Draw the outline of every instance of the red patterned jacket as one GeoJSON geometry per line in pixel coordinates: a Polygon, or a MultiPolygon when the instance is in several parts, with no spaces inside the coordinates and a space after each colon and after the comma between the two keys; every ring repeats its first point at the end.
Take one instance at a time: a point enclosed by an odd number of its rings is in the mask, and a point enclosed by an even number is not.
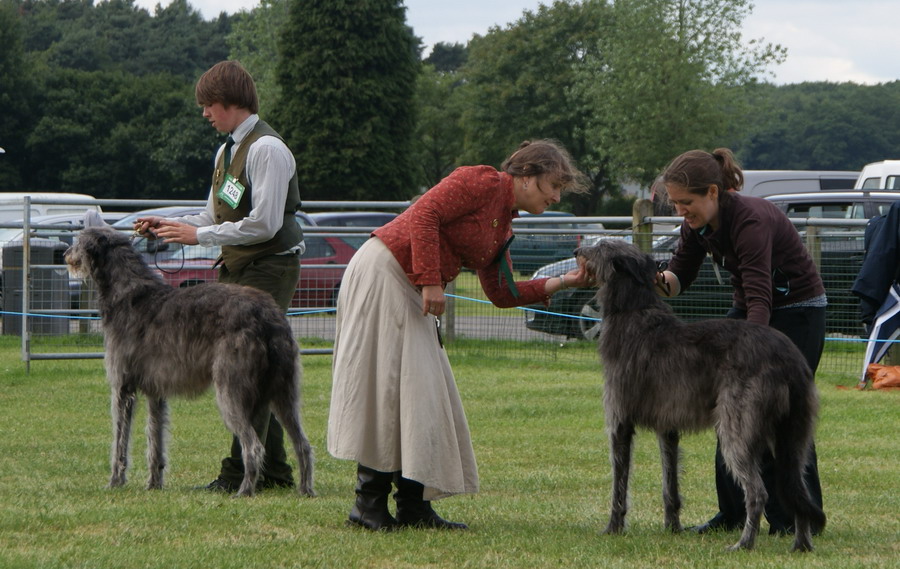
{"type": "MultiPolygon", "coordinates": [[[[470,166],[457,169],[424,194],[403,213],[386,225],[373,232],[392,252],[415,286],[436,285],[445,286],[455,278],[463,267],[476,270],[486,295],[497,307],[510,307],[550,301],[544,290],[546,278],[515,282],[520,296],[514,297],[504,280],[500,279],[499,253],[512,233],[512,219],[519,216],[514,208],[513,179],[509,174],[500,172],[489,166],[470,166]]],[[[508,250],[504,255],[510,263],[508,250]]]]}

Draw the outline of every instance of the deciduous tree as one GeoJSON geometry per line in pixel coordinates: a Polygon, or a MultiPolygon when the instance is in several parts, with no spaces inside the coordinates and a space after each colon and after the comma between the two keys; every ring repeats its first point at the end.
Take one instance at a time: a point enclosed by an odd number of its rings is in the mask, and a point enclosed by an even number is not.
{"type": "Polygon", "coordinates": [[[460,94],[461,77],[452,71],[440,72],[431,65],[425,64],[419,75],[416,94],[418,113],[418,118],[415,134],[415,160],[417,173],[416,182],[420,190],[432,187],[449,174],[457,165],[463,150],[464,134],[461,123],[464,102],[460,94]]]}
{"type": "Polygon", "coordinates": [[[466,146],[463,162],[499,165],[502,160],[524,140],[538,138],[556,138],[566,147],[593,182],[593,191],[589,198],[571,202],[567,206],[577,213],[592,213],[601,194],[612,190],[603,159],[594,152],[585,136],[584,127],[593,111],[573,88],[576,81],[576,71],[596,48],[600,39],[598,22],[606,18],[607,6],[603,0],[586,0],[580,3],[557,0],[550,6],[541,5],[535,12],[525,11],[521,18],[503,29],[494,26],[485,36],[475,36],[470,43],[468,62],[462,69],[467,95],[465,116],[466,146]]]}
{"type": "Polygon", "coordinates": [[[258,6],[249,11],[237,14],[233,19],[231,30],[227,37],[230,58],[239,60],[254,78],[260,100],[260,115],[269,119],[269,110],[274,108],[280,99],[281,93],[276,74],[278,56],[278,39],[288,16],[288,0],[261,0],[258,6]]]}
{"type": "Polygon", "coordinates": [[[876,85],[860,85],[849,83],[810,82],[785,86],[758,85],[748,90],[753,121],[738,133],[734,143],[743,166],[750,169],[859,170],[867,163],[896,157],[900,142],[900,81],[876,85]]]}
{"type": "Polygon", "coordinates": [[[4,153],[0,154],[0,190],[13,190],[21,184],[20,170],[24,164],[24,135],[31,119],[30,101],[33,89],[33,85],[28,76],[23,45],[23,34],[15,3],[8,0],[0,0],[0,79],[0,148],[4,148],[4,153]]]}
{"type": "Polygon", "coordinates": [[[741,24],[752,8],[748,0],[616,0],[609,16],[600,21],[600,49],[589,53],[586,62],[578,71],[579,89],[592,108],[587,125],[591,143],[607,156],[618,178],[636,180],[649,185],[668,161],[680,152],[697,147],[707,147],[727,139],[731,133],[728,128],[743,116],[742,87],[755,81],[769,65],[781,62],[786,54],[782,47],[753,40],[746,43],[741,34],[741,24]]]}

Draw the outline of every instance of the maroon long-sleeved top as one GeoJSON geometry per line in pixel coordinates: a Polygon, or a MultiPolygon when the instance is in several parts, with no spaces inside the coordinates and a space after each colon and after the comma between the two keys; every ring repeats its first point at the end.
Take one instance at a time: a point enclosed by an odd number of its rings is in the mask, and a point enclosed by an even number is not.
{"type": "Polygon", "coordinates": [[[773,204],[761,198],[732,193],[719,205],[719,228],[713,231],[708,226],[696,231],[686,224],[682,225],[680,242],[667,268],[678,277],[683,291],[693,282],[706,255],[711,253],[713,261],[729,271],[734,289],[734,306],[747,312],[747,320],[768,325],[772,310],[825,294],[825,289],[817,269],[793,224],[786,215],[773,204]]]}

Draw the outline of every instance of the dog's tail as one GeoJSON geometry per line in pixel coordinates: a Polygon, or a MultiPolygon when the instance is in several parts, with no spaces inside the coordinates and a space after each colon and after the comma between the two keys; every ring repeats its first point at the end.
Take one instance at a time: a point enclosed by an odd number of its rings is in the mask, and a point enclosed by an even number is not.
{"type": "Polygon", "coordinates": [[[805,473],[810,455],[813,450],[814,427],[818,408],[818,399],[816,389],[810,371],[806,369],[790,382],[789,393],[790,411],[776,432],[775,449],[776,473],[776,491],[781,502],[790,513],[806,523],[813,534],[818,534],[825,528],[826,516],[823,510],[813,499],[806,481],[805,473]]]}
{"type": "Polygon", "coordinates": [[[277,395],[270,400],[270,408],[288,435],[293,447],[298,463],[299,484],[298,491],[302,495],[315,496],[314,485],[314,454],[310,443],[302,427],[302,421],[300,412],[302,369],[297,350],[297,346],[289,326],[285,323],[283,332],[270,339],[270,345],[279,347],[270,352],[270,367],[269,376],[275,379],[275,391],[277,395]]]}

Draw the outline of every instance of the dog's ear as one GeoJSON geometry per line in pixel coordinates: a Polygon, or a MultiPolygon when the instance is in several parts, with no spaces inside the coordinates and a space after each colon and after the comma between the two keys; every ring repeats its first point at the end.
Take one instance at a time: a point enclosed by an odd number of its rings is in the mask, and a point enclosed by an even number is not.
{"type": "Polygon", "coordinates": [[[108,225],[102,218],[98,212],[94,210],[86,210],[84,217],[84,228],[93,227],[103,227],[108,225]]]}
{"type": "Polygon", "coordinates": [[[110,245],[110,232],[104,223],[104,227],[86,227],[83,231],[80,237],[82,247],[93,260],[91,264],[98,265],[102,264],[109,255],[110,245]]]}
{"type": "Polygon", "coordinates": [[[638,257],[627,255],[621,255],[613,258],[612,263],[614,268],[617,273],[627,276],[638,283],[645,283],[652,282],[652,276],[655,270],[655,265],[651,257],[644,255],[638,257]]]}

